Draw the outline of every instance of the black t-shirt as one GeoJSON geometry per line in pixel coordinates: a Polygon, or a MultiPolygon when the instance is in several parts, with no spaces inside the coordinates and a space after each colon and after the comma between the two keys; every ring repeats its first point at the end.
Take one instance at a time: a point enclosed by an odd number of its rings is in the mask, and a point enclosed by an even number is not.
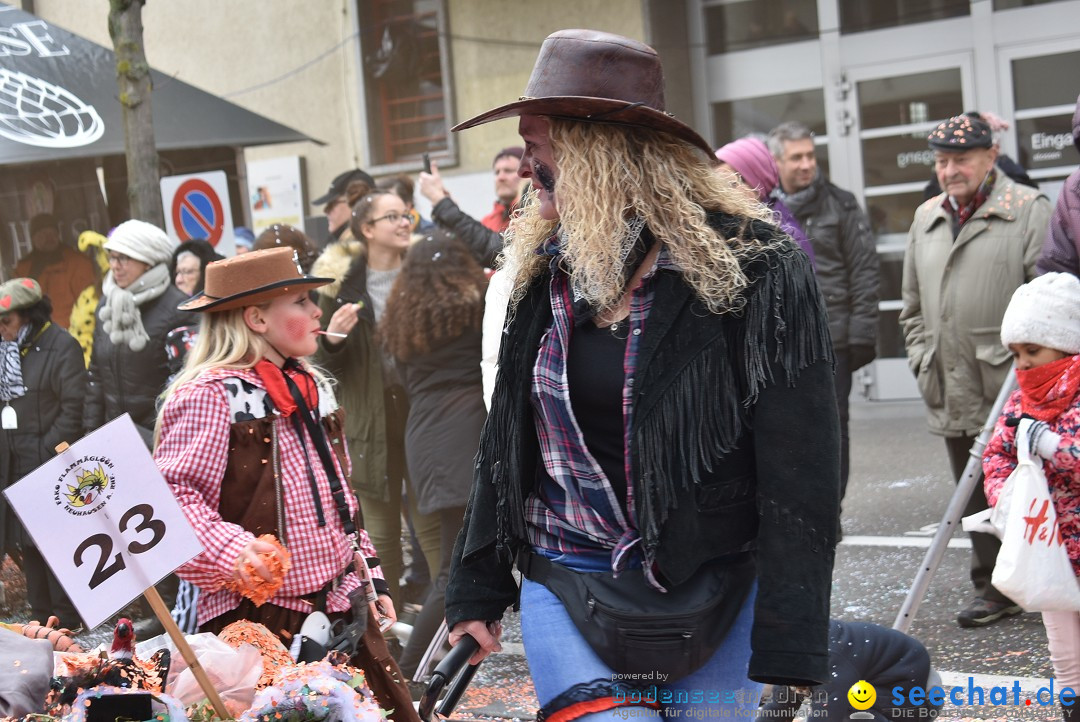
{"type": "Polygon", "coordinates": [[[575,327],[571,336],[566,364],[566,369],[572,409],[589,451],[597,461],[611,484],[621,507],[626,510],[627,484],[625,469],[624,426],[622,403],[624,381],[624,360],[629,327],[626,321],[621,322],[614,333],[609,326],[598,327],[591,320],[575,327]]]}

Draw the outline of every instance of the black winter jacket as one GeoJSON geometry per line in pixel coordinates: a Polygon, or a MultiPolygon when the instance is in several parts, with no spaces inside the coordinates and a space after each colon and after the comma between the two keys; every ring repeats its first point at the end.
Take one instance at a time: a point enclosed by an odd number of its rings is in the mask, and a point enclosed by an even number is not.
{"type": "Polygon", "coordinates": [[[852,194],[832,184],[819,172],[808,189],[783,199],[802,227],[814,250],[817,278],[826,302],[833,343],[837,349],[855,345],[875,347],[878,328],[879,262],[872,233],[865,215],[852,194]]]}
{"type": "Polygon", "coordinates": [[[429,353],[398,363],[410,405],[405,444],[410,479],[416,492],[418,510],[424,514],[466,505],[471,487],[473,464],[477,443],[486,415],[479,359],[481,354],[481,331],[474,328],[453,339],[442,342],[429,353]]]}
{"type": "MultiPolygon", "coordinates": [[[[86,386],[86,374],[81,347],[69,333],[53,323],[34,341],[37,330],[32,329],[26,355],[22,360],[22,375],[26,393],[10,402],[17,416],[18,428],[0,430],[0,490],[7,487],[35,469],[54,455],[56,446],[62,442],[75,442],[83,435],[83,408],[86,386]]],[[[5,538],[25,543],[17,522],[4,497],[0,493],[0,547],[5,538]]],[[[15,550],[0,548],[0,556],[15,550]]]]}
{"type": "MultiPolygon", "coordinates": [[[[657,271],[654,303],[644,327],[635,375],[630,451],[637,526],[660,579],[675,586],[686,581],[706,562],[738,551],[756,550],[758,582],[749,677],[766,683],[809,684],[824,681],[827,673],[829,601],[839,502],[839,437],[828,330],[823,305],[808,258],[791,243],[743,262],[751,284],[740,312],[710,314],[677,271],[657,271]]],[[[463,528],[455,546],[446,604],[447,622],[499,619],[518,594],[510,566],[513,554],[525,543],[524,499],[532,492],[540,452],[530,398],[531,377],[541,337],[552,322],[548,273],[536,280],[516,309],[500,350],[500,372],[476,462],[475,480],[463,528]]],[[[740,233],[736,218],[718,215],[709,219],[725,238],[740,233]]],[[[777,229],[755,221],[748,232],[771,239],[777,229]]]]}
{"type": "MultiPolygon", "coordinates": [[[[191,324],[194,314],[177,310],[177,306],[188,297],[174,286],[170,285],[160,297],[145,302],[139,309],[143,325],[149,339],[145,348],[137,353],[125,345],[114,345],[100,321],[96,324],[90,365],[85,409],[83,419],[86,432],[92,431],[125,413],[129,413],[143,439],[150,449],[156,418],[156,400],[163,390],[170,373],[165,347],[165,334],[177,327],[191,324]]],[[[94,313],[99,313],[104,297],[94,313]]]]}
{"type": "Polygon", "coordinates": [[[503,244],[501,234],[491,230],[474,218],[463,212],[451,198],[446,197],[433,206],[431,217],[436,224],[452,233],[465,244],[482,265],[491,268],[495,267],[497,258],[502,249],[503,244]]]}

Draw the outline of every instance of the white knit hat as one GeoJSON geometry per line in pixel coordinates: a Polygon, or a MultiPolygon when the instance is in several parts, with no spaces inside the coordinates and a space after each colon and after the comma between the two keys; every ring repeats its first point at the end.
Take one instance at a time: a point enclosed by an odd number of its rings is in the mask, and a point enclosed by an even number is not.
{"type": "Polygon", "coordinates": [[[133,219],[123,222],[112,231],[104,245],[105,250],[119,253],[152,266],[170,262],[176,245],[163,230],[147,222],[133,219]]]}
{"type": "Polygon", "coordinates": [[[1004,345],[1028,343],[1062,351],[1071,355],[1080,353],[1080,279],[1071,274],[1054,272],[1040,276],[1018,288],[1014,293],[1001,321],[1001,340],[1004,345]]]}

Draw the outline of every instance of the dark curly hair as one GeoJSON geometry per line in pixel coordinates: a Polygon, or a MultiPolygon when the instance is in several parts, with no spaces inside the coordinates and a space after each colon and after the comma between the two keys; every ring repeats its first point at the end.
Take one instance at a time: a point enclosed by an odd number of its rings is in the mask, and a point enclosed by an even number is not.
{"type": "Polygon", "coordinates": [[[35,303],[29,306],[14,312],[20,315],[23,322],[31,326],[34,332],[43,328],[45,324],[52,320],[52,316],[53,308],[51,300],[48,295],[43,295],[41,299],[35,303]]]}
{"type": "Polygon", "coordinates": [[[380,340],[390,354],[403,361],[428,353],[440,345],[481,327],[487,279],[483,269],[462,242],[442,230],[437,230],[411,246],[406,255],[401,271],[393,285],[379,327],[380,340]]]}

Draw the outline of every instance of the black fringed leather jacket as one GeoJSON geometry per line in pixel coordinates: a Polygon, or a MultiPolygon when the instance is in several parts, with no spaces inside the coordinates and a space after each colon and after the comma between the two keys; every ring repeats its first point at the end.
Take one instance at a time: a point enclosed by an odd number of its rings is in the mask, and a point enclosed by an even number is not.
{"type": "MultiPolygon", "coordinates": [[[[747,549],[755,550],[758,580],[749,674],[757,682],[816,685],[827,678],[829,603],[839,507],[839,431],[833,384],[831,344],[824,304],[808,258],[791,243],[743,260],[750,284],[739,312],[709,313],[677,271],[658,270],[653,306],[645,325],[637,363],[631,449],[636,519],[646,557],[654,557],[658,579],[674,586],[687,580],[706,561],[747,549]]],[[[535,481],[539,450],[530,398],[530,381],[540,339],[552,321],[547,273],[536,280],[516,309],[500,350],[500,372],[477,458],[473,491],[453,556],[446,606],[447,622],[499,619],[517,597],[511,559],[526,539],[523,503],[535,481]]],[[[778,230],[766,224],[713,213],[709,221],[725,239],[747,234],[771,240],[778,230]]]]}

